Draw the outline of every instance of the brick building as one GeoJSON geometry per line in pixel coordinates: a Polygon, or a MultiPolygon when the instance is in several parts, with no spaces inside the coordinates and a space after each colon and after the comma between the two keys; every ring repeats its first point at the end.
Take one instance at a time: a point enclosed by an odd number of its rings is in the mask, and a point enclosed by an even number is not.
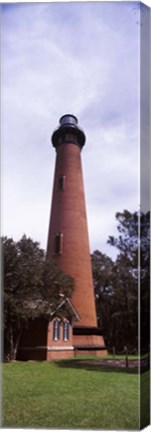
{"type": "Polygon", "coordinates": [[[82,169],[81,158],[81,151],[85,143],[85,134],[78,125],[78,121],[76,117],[72,115],[65,115],[61,117],[59,126],[52,135],[52,143],[56,150],[56,160],[52,201],[50,223],[48,237],[47,253],[48,257],[56,260],[59,267],[66,273],[71,275],[75,280],[75,289],[71,301],[73,306],[76,310],[80,319],[74,321],[73,330],[73,343],[74,347],[80,353],[86,353],[105,354],[104,341],[100,330],[97,326],[91,264],[88,234],[85,200],[82,169]]]}
{"type": "Polygon", "coordinates": [[[61,298],[59,306],[55,310],[50,312],[50,319],[38,319],[30,320],[26,330],[25,328],[22,334],[17,356],[17,360],[51,360],[59,358],[64,358],[69,357],[74,355],[73,336],[73,332],[72,330],[74,321],[79,320],[79,316],[68,298],[61,298]]]}
{"type": "Polygon", "coordinates": [[[31,323],[30,334],[24,334],[21,345],[20,352],[20,356],[26,359],[42,359],[61,358],[73,356],[73,352],[101,355],[106,353],[103,337],[100,330],[97,326],[95,303],[93,285],[88,233],[85,201],[81,159],[81,151],[85,143],[85,133],[79,128],[77,118],[72,115],[65,115],[61,117],[59,126],[52,135],[52,143],[56,151],[56,160],[50,222],[48,235],[47,254],[48,258],[56,260],[60,269],[74,278],[75,282],[75,288],[72,299],[64,299],[60,304],[62,311],[62,318],[57,317],[58,309],[50,316],[50,322],[39,320],[31,323]],[[63,311],[68,307],[69,317],[67,321],[63,316],[63,311]]]}

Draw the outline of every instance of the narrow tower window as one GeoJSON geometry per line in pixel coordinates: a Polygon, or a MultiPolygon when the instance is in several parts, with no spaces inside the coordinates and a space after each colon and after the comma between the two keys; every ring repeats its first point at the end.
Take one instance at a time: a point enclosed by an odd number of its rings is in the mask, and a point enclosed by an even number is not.
{"type": "Polygon", "coordinates": [[[57,319],[55,319],[53,325],[53,339],[57,341],[58,340],[60,339],[60,321],[57,319]]]}
{"type": "Polygon", "coordinates": [[[65,189],[65,176],[59,176],[58,181],[58,188],[61,192],[62,191],[65,189]]]}
{"type": "Polygon", "coordinates": [[[70,340],[69,339],[69,322],[65,321],[64,323],[63,330],[63,335],[64,341],[70,340]]]}
{"type": "Polygon", "coordinates": [[[55,253],[58,255],[62,254],[63,244],[63,234],[61,233],[57,233],[55,237],[55,253]]]}

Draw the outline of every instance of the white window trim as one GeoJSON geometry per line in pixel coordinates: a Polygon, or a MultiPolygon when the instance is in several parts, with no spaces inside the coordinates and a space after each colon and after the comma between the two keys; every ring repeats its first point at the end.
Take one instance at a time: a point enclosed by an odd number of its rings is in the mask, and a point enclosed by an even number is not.
{"type": "Polygon", "coordinates": [[[69,340],[70,336],[70,325],[68,321],[64,321],[63,326],[63,339],[65,342],[69,340]],[[68,338],[67,336],[68,334],[68,338]]]}
{"type": "Polygon", "coordinates": [[[55,319],[53,322],[53,340],[56,341],[60,340],[60,320],[59,319],[55,319]],[[57,328],[55,328],[55,324],[57,324],[57,328]],[[59,331],[58,328],[58,324],[59,326],[59,331]],[[58,331],[59,333],[59,338],[58,335],[58,331]]]}

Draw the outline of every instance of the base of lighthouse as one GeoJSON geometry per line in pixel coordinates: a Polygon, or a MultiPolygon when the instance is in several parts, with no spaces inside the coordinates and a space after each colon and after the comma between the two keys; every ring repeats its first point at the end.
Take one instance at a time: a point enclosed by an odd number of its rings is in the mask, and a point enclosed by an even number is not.
{"type": "Polygon", "coordinates": [[[80,326],[77,326],[73,327],[73,342],[75,354],[90,355],[103,356],[107,355],[107,350],[104,343],[104,339],[101,333],[101,330],[97,327],[80,326]]]}

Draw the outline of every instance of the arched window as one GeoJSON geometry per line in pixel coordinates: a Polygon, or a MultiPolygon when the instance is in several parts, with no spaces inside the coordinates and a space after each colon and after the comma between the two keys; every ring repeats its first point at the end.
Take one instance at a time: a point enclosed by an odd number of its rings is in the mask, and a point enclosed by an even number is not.
{"type": "Polygon", "coordinates": [[[60,339],[60,321],[57,319],[55,319],[53,323],[53,338],[55,341],[60,339]]]}
{"type": "Polygon", "coordinates": [[[69,338],[69,322],[65,321],[63,325],[63,335],[64,341],[67,341],[69,338]]]}

